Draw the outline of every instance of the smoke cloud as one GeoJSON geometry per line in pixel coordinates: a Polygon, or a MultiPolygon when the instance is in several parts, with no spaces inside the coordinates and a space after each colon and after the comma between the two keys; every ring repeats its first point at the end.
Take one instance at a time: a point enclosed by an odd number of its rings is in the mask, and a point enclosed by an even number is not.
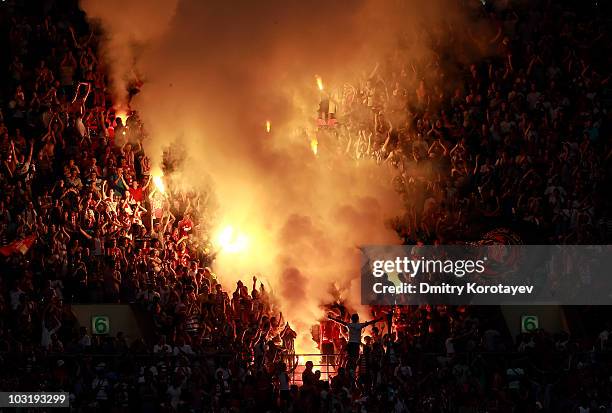
{"type": "MultiPolygon", "coordinates": [[[[358,162],[326,152],[322,137],[318,157],[312,153],[310,146],[320,94],[314,76],[320,74],[327,90],[341,90],[348,79],[365,78],[386,58],[400,58],[394,51],[401,42],[403,55],[415,60],[431,58],[430,40],[421,32],[421,27],[441,24],[461,25],[466,19],[448,1],[283,1],[143,1],[125,2],[85,0],[81,3],[89,16],[100,19],[107,33],[106,52],[117,90],[124,88],[126,76],[136,68],[147,80],[131,104],[140,114],[150,136],[144,147],[157,165],[161,162],[163,150],[173,143],[188,154],[174,178],[190,188],[212,188],[217,207],[213,216],[200,217],[221,228],[229,224],[249,238],[249,248],[241,254],[220,253],[215,265],[222,282],[232,289],[237,279],[249,280],[256,272],[274,292],[287,319],[302,332],[324,314],[319,306],[337,298],[337,294],[356,307],[359,301],[359,244],[398,243],[396,235],[384,225],[385,220],[401,213],[400,201],[391,186],[392,170],[365,160],[358,162]],[[137,58],[132,53],[134,40],[141,43],[137,58]],[[271,133],[264,130],[267,119],[271,122],[271,133]]],[[[302,350],[309,341],[302,336],[302,350]]]]}
{"type": "Polygon", "coordinates": [[[110,82],[116,107],[127,108],[129,82],[137,76],[140,55],[145,52],[147,46],[154,42],[166,32],[179,0],[124,1],[81,0],[81,6],[91,21],[102,26],[104,30],[104,36],[100,52],[109,68],[110,82]]]}

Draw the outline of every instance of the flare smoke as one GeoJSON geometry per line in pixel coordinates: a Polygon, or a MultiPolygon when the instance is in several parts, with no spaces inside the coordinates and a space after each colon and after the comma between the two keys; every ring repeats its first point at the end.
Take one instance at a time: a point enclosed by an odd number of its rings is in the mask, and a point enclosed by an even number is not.
{"type": "Polygon", "coordinates": [[[420,28],[440,24],[461,25],[463,19],[450,2],[434,1],[237,1],[135,1],[131,2],[82,0],[87,16],[100,20],[107,35],[105,51],[119,100],[124,99],[125,80],[135,71],[143,74],[146,83],[131,104],[141,115],[150,137],[144,146],[149,156],[159,165],[162,151],[174,142],[188,154],[177,174],[182,184],[197,189],[212,187],[217,206],[213,224],[219,227],[230,224],[250,237],[249,248],[242,254],[220,254],[215,267],[222,281],[232,289],[236,279],[248,280],[257,272],[272,287],[285,315],[299,329],[305,330],[323,314],[319,305],[331,301],[332,284],[348,300],[356,303],[359,296],[357,245],[397,242],[396,236],[384,224],[385,219],[401,213],[398,197],[391,188],[392,172],[387,167],[335,157],[313,156],[308,138],[296,131],[309,130],[312,135],[320,92],[314,75],[321,76],[325,90],[342,90],[344,82],[369,76],[376,64],[387,58],[428,59],[432,51],[420,28]],[[272,125],[270,134],[262,127],[268,119],[272,125]],[[394,51],[400,41],[403,46],[401,57],[394,51]]]}

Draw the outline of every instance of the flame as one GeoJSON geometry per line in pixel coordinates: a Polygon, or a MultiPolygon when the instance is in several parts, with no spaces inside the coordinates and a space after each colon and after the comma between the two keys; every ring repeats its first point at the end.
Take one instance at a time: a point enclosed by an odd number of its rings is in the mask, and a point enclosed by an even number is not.
{"type": "Polygon", "coordinates": [[[229,225],[221,230],[217,238],[217,241],[222,251],[231,253],[235,253],[243,251],[248,247],[249,241],[246,235],[234,230],[233,226],[229,225]]]}
{"type": "Polygon", "coordinates": [[[315,75],[317,86],[320,91],[323,91],[324,87],[322,79],[319,75],[315,75]]]}
{"type": "Polygon", "coordinates": [[[270,133],[271,127],[271,123],[268,119],[266,122],[266,132],[269,133],[270,133]]]}
{"type": "Polygon", "coordinates": [[[311,361],[314,366],[314,370],[320,370],[322,380],[327,380],[331,378],[330,376],[334,375],[336,370],[330,359],[325,360],[321,354],[319,349],[316,344],[312,339],[310,332],[305,332],[298,332],[298,336],[295,342],[295,352],[298,357],[298,365],[305,366],[306,362],[311,361]]]}
{"type": "Polygon", "coordinates": [[[117,109],[115,112],[115,118],[121,118],[123,124],[125,125],[127,120],[128,115],[126,110],[122,109],[117,109]]]}
{"type": "Polygon", "coordinates": [[[310,146],[312,151],[314,155],[317,155],[318,151],[318,141],[316,137],[310,140],[310,146]]]}
{"type": "Polygon", "coordinates": [[[304,365],[308,361],[312,361],[314,365],[319,365],[321,361],[320,351],[317,347],[316,343],[312,339],[311,333],[307,327],[301,331],[298,331],[298,336],[295,341],[295,352],[298,356],[298,361],[299,365],[304,365]]]}
{"type": "Polygon", "coordinates": [[[298,364],[301,365],[305,365],[307,361],[311,361],[315,366],[319,367],[320,361],[322,356],[317,354],[310,354],[306,355],[302,355],[298,356],[298,364]]]}
{"type": "Polygon", "coordinates": [[[157,175],[154,175],[153,177],[153,181],[157,189],[161,194],[165,194],[166,188],[165,190],[165,185],[161,174],[157,175]]]}

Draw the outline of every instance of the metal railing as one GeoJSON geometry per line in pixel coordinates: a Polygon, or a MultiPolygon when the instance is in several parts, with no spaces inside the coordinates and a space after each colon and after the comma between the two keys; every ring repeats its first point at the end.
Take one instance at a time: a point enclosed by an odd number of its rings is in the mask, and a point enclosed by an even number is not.
{"type": "Polygon", "coordinates": [[[313,372],[319,371],[321,375],[320,380],[328,381],[336,372],[342,361],[342,354],[329,354],[311,353],[309,354],[296,354],[283,356],[283,361],[287,366],[291,384],[302,385],[302,374],[306,367],[306,363],[310,360],[313,364],[313,372]]]}
{"type": "MultiPolygon", "coordinates": [[[[111,354],[80,352],[68,352],[66,353],[44,353],[38,360],[41,365],[54,366],[57,360],[63,360],[69,363],[81,363],[87,358],[95,367],[98,363],[105,362],[108,368],[116,368],[122,364],[128,359],[138,362],[147,363],[157,362],[161,360],[170,360],[190,363],[197,360],[201,362],[207,359],[213,359],[217,362],[227,362],[236,358],[236,354],[223,352],[214,352],[189,355],[158,354],[152,353],[115,353],[111,354]]],[[[320,380],[329,381],[337,372],[339,367],[345,363],[345,354],[331,354],[309,353],[307,354],[285,354],[272,363],[280,361],[285,362],[291,384],[301,385],[306,362],[311,361],[313,365],[313,372],[320,371],[321,375],[320,380]]],[[[508,351],[492,352],[459,352],[452,354],[433,352],[413,353],[415,357],[437,359],[438,363],[446,360],[450,362],[462,359],[464,363],[470,364],[478,358],[495,358],[498,362],[502,360],[509,366],[516,366],[520,365],[533,368],[535,372],[542,374],[547,373],[533,361],[540,358],[540,353],[508,351]]],[[[575,364],[581,361],[589,363],[602,358],[609,361],[612,357],[612,352],[608,349],[596,349],[589,351],[557,351],[547,352],[548,358],[556,357],[555,367],[554,371],[568,371],[569,366],[568,361],[575,364]]],[[[0,352],[0,356],[7,360],[24,355],[10,352],[0,352]]]]}

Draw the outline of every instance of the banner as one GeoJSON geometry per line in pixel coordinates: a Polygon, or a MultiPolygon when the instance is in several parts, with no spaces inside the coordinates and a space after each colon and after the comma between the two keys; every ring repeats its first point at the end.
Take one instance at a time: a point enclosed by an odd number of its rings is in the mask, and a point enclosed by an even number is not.
{"type": "Polygon", "coordinates": [[[37,238],[34,234],[19,240],[16,240],[10,243],[3,247],[0,247],[0,254],[5,256],[9,256],[13,254],[20,253],[24,256],[32,246],[37,238]]]}

